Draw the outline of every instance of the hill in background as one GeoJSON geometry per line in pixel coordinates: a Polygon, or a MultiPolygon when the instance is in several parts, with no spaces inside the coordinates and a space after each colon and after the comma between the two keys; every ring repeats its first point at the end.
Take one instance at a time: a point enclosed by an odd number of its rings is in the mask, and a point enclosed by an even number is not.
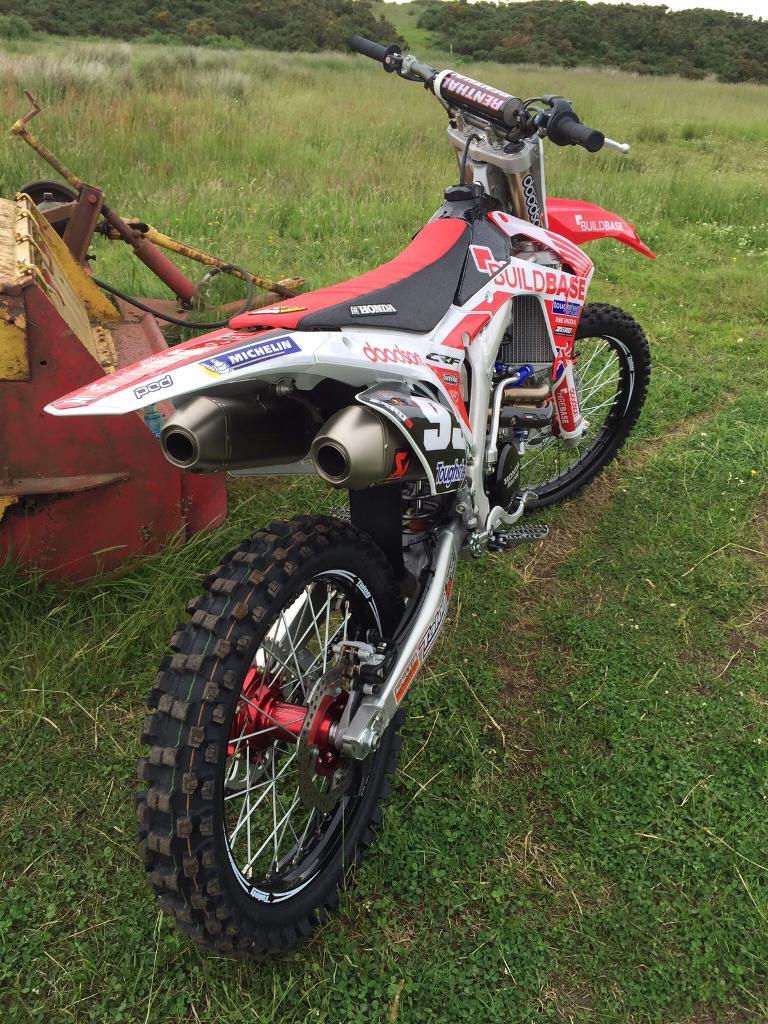
{"type": "Polygon", "coordinates": [[[358,0],[158,0],[76,0],[28,0],[21,18],[14,0],[0,0],[0,36],[20,38],[38,33],[71,36],[102,36],[121,39],[214,46],[248,46],[285,51],[346,50],[348,37],[355,32],[383,42],[409,42],[416,50],[435,49],[466,59],[550,65],[612,67],[645,74],[677,74],[690,78],[714,77],[727,82],[750,81],[768,83],[768,21],[705,9],[670,12],[663,6],[589,4],[581,0],[533,0],[521,3],[470,3],[465,0],[422,0],[404,5],[358,0]]]}
{"type": "Polygon", "coordinates": [[[716,77],[722,81],[768,82],[768,22],[743,15],[700,9],[671,12],[663,6],[616,5],[604,3],[588,4],[582,0],[536,0],[526,3],[503,4],[455,2],[432,2],[424,5],[417,23],[420,29],[430,32],[437,45],[472,59],[517,63],[529,62],[570,66],[588,65],[598,67],[608,65],[645,74],[677,74],[690,78],[716,77]]]}
{"type": "Polygon", "coordinates": [[[75,0],[28,0],[23,9],[23,19],[18,17],[19,6],[12,0],[0,0],[0,35],[23,35],[25,22],[28,31],[67,36],[100,36],[128,40],[179,42],[198,45],[246,45],[273,50],[310,52],[347,49],[347,39],[354,33],[401,42],[392,24],[369,0],[157,0],[75,0]]]}

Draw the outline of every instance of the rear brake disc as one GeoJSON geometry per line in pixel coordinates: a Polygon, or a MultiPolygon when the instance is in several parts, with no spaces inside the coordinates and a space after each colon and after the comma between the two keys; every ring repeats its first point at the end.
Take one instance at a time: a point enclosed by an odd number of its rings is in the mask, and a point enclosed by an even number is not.
{"type": "Polygon", "coordinates": [[[297,743],[297,753],[299,792],[302,803],[309,808],[314,808],[323,813],[328,813],[335,807],[348,790],[351,781],[350,766],[327,747],[322,751],[317,741],[320,726],[327,717],[334,714],[345,691],[342,685],[346,677],[344,664],[333,667],[320,678],[314,687],[307,703],[307,713],[297,743]],[[337,757],[338,764],[329,771],[322,763],[330,758],[337,757]]]}

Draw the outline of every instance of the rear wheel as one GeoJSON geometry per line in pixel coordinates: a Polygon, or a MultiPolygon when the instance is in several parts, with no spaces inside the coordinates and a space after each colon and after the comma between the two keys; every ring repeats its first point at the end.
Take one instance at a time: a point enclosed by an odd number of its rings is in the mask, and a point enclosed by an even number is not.
{"type": "Polygon", "coordinates": [[[601,304],[585,306],[577,331],[575,349],[578,354],[575,369],[575,377],[582,413],[590,424],[576,447],[569,448],[548,429],[532,433],[521,461],[521,486],[536,493],[539,499],[531,508],[542,508],[573,496],[598,476],[617,455],[637,421],[646,398],[650,377],[651,360],[648,343],[640,326],[624,310],[601,304]]]}
{"type": "Polygon", "coordinates": [[[191,605],[192,622],[173,634],[173,656],[162,665],[149,701],[152,709],[143,738],[152,748],[138,769],[148,788],[138,797],[141,844],[152,889],[183,931],[203,945],[236,956],[283,949],[311,931],[337,903],[338,888],[374,836],[399,749],[398,720],[389,728],[376,752],[363,762],[346,762],[329,739],[349,697],[349,684],[333,647],[342,639],[375,641],[392,635],[402,610],[399,592],[387,561],[367,536],[346,523],[323,517],[302,517],[256,534],[228,556],[207,580],[205,594],[191,605]]]}

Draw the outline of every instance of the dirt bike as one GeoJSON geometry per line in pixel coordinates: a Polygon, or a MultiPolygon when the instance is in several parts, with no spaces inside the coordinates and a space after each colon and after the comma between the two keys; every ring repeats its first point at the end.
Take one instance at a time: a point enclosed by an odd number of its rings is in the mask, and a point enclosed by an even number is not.
{"type": "Polygon", "coordinates": [[[176,630],[155,682],[142,740],[150,749],[138,768],[144,787],[138,799],[141,845],[151,888],[184,932],[208,948],[239,956],[279,950],[305,936],[337,906],[339,888],[374,837],[397,759],[404,700],[445,624],[457,561],[543,538],[547,528],[522,521],[525,512],[576,492],[611,460],[638,418],[649,382],[649,350],[640,326],[618,308],[584,305],[594,264],[572,239],[613,236],[645,250],[630,224],[596,206],[545,199],[542,143],[625,149],[579,121],[568,101],[556,95],[524,101],[449,70],[440,72],[397,50],[354,36],[352,46],[406,80],[424,84],[448,111],[448,136],[460,159],[461,183],[446,189],[444,203],[399,257],[353,280],[237,316],[228,327],[196,338],[88,385],[46,407],[54,415],[120,415],[170,398],[176,406],[161,431],[161,445],[170,462],[194,472],[312,473],[349,494],[349,508],[332,516],[299,516],[258,531],[225,557],[188,608],[192,622],[176,630]]]}

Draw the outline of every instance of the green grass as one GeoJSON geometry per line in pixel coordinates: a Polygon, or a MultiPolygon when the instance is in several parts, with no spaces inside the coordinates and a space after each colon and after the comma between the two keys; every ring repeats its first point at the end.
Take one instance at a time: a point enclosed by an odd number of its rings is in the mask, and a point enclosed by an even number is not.
{"type": "MultiPolygon", "coordinates": [[[[766,827],[768,715],[765,350],[768,219],[768,90],[578,71],[486,65],[472,68],[474,76],[525,95],[562,91],[588,121],[636,145],[629,158],[549,149],[548,180],[552,194],[590,199],[628,216],[660,256],[654,264],[610,242],[589,248],[598,265],[592,296],[627,307],[648,329],[655,359],[652,395],[627,453],[593,492],[550,515],[554,534],[545,547],[462,565],[452,619],[428,671],[413,690],[402,761],[382,836],[335,917],[310,942],[278,960],[242,965],[199,955],[159,916],[148,897],[136,851],[131,795],[144,701],[170,631],[209,568],[242,535],[273,518],[326,507],[329,495],[312,482],[270,482],[238,490],[227,525],[122,576],[77,589],[42,587],[5,569],[0,577],[0,836],[0,1007],[4,1020],[68,1022],[387,1022],[398,991],[400,1024],[459,1021],[693,1024],[768,1020],[768,831],[766,827]]],[[[20,89],[31,88],[47,106],[34,130],[86,180],[103,185],[112,206],[257,271],[304,275],[317,286],[363,270],[396,253],[433,210],[456,173],[439,107],[420,91],[345,55],[284,56],[66,43],[0,52],[0,120],[10,123],[27,107],[20,89]]],[[[149,295],[163,291],[119,246],[98,244],[100,276],[149,295]]],[[[0,154],[0,193],[48,173],[20,143],[8,141],[0,154]]]]}

